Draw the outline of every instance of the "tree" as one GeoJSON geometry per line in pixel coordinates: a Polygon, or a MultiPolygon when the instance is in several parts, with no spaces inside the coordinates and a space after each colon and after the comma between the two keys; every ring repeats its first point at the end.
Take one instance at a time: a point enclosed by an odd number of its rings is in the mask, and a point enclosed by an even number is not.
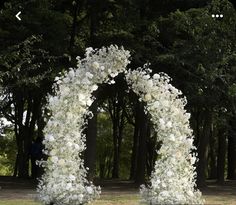
{"type": "MultiPolygon", "coordinates": [[[[9,48],[8,52],[0,57],[1,73],[0,71],[1,83],[4,89],[1,102],[1,112],[5,118],[6,118],[14,124],[14,130],[16,138],[18,152],[16,162],[16,170],[15,175],[22,177],[28,177],[29,167],[29,154],[31,143],[34,137],[36,124],[39,125],[42,114],[43,106],[46,100],[46,96],[51,90],[54,77],[53,71],[50,67],[50,61],[53,60],[44,50],[36,48],[36,44],[40,41],[39,37],[34,36],[27,39],[22,43],[9,48]]],[[[41,133],[43,128],[39,126],[37,131],[41,133]]]]}
{"type": "Polygon", "coordinates": [[[194,132],[196,136],[196,145],[198,148],[199,157],[198,170],[198,182],[200,186],[205,186],[207,158],[207,150],[209,143],[211,128],[214,122],[212,117],[226,106],[223,99],[228,100],[227,94],[229,86],[226,82],[229,82],[229,76],[233,76],[229,73],[229,68],[223,65],[227,58],[231,57],[235,49],[235,14],[234,10],[228,1],[221,2],[219,1],[214,1],[205,8],[195,9],[190,9],[184,12],[178,11],[171,13],[167,18],[159,18],[156,22],[156,26],[159,30],[159,35],[156,41],[159,41],[160,54],[155,60],[151,61],[153,68],[165,68],[163,70],[173,77],[174,84],[183,91],[184,95],[186,95],[188,100],[188,107],[192,114],[192,120],[194,125],[194,132]],[[210,14],[220,11],[224,13],[225,18],[221,20],[213,19],[210,14]]]}

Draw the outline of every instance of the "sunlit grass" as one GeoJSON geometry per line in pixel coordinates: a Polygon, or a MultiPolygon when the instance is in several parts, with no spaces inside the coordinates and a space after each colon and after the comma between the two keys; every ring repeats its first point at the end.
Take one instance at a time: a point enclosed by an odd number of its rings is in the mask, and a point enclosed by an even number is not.
{"type": "MultiPolygon", "coordinates": [[[[138,205],[140,201],[140,197],[136,194],[120,194],[114,195],[114,193],[111,194],[113,195],[102,195],[101,198],[92,203],[92,205],[138,205]]],[[[206,205],[236,205],[236,196],[232,195],[203,195],[206,200],[206,205]]],[[[11,199],[7,200],[0,200],[0,205],[41,205],[41,203],[34,200],[20,199],[16,200],[11,199]]]]}
{"type": "Polygon", "coordinates": [[[18,200],[0,200],[0,205],[40,205],[40,203],[38,202],[33,201],[35,200],[28,200],[20,199],[18,200]]]}

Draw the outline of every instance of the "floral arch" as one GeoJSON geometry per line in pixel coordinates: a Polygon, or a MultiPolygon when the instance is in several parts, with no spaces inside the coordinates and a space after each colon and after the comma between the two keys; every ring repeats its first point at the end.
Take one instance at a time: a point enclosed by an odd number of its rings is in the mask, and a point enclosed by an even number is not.
{"type": "Polygon", "coordinates": [[[190,115],[184,109],[186,102],[185,98],[179,97],[182,93],[170,84],[170,79],[167,75],[163,73],[151,75],[151,70],[147,68],[140,68],[134,71],[126,70],[129,60],[130,55],[128,51],[113,45],[112,46],[98,50],[87,48],[85,58],[83,59],[78,58],[77,69],[71,69],[62,77],[56,79],[59,90],[57,96],[49,96],[49,105],[52,115],[45,128],[44,152],[49,156],[47,161],[40,161],[41,165],[45,168],[45,173],[42,177],[38,186],[39,198],[44,204],[69,205],[77,205],[86,204],[98,197],[101,191],[86,179],[86,169],[80,154],[86,149],[85,144],[85,136],[83,133],[86,123],[85,117],[93,115],[88,109],[94,100],[92,93],[97,89],[99,84],[104,83],[115,83],[113,78],[122,72],[125,73],[127,83],[130,87],[140,98],[146,104],[145,111],[149,113],[156,132],[157,132],[158,140],[162,142],[162,146],[158,152],[160,156],[151,177],[150,184],[148,187],[142,186],[140,191],[145,202],[152,205],[157,204],[203,204],[200,191],[195,189],[195,180],[196,174],[194,166],[197,157],[192,152],[195,148],[193,144],[192,131],[189,126],[189,121],[190,115]]]}

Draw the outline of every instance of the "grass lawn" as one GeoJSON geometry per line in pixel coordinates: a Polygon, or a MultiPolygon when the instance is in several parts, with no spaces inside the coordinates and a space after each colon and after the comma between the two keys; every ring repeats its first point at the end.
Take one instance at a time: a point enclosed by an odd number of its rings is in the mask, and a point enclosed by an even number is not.
{"type": "MultiPolygon", "coordinates": [[[[98,200],[92,203],[92,205],[138,205],[139,203],[139,199],[140,199],[138,195],[126,194],[122,195],[117,195],[113,196],[109,195],[104,195],[98,200]]],[[[206,199],[206,205],[236,205],[236,196],[234,195],[207,195],[203,197],[206,199]]],[[[18,200],[0,200],[0,205],[40,205],[40,203],[33,200],[20,199],[18,200]]]]}

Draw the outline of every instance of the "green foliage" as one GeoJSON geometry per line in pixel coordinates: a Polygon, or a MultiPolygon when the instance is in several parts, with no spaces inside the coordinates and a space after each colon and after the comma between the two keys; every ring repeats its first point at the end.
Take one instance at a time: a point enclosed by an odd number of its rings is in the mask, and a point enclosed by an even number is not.
{"type": "MultiPolygon", "coordinates": [[[[96,152],[97,150],[96,170],[96,174],[98,177],[105,178],[111,178],[112,171],[113,155],[114,150],[113,146],[112,129],[112,123],[109,116],[107,112],[102,112],[98,114],[98,119],[97,117],[98,123],[97,145],[96,152]]],[[[129,177],[130,164],[132,149],[132,143],[133,128],[130,124],[126,124],[124,128],[122,145],[121,146],[121,157],[120,155],[121,160],[120,167],[120,178],[123,179],[128,179],[129,177]]]]}
{"type": "Polygon", "coordinates": [[[12,175],[14,170],[14,166],[16,154],[16,143],[14,133],[11,129],[7,129],[6,131],[5,129],[5,134],[1,135],[0,138],[0,175],[12,175]]]}
{"type": "Polygon", "coordinates": [[[66,13],[62,13],[54,10],[54,2],[46,0],[22,1],[13,0],[5,3],[3,8],[1,11],[0,24],[2,25],[0,30],[1,48],[6,48],[10,45],[18,44],[33,35],[41,35],[43,39],[42,46],[45,50],[52,52],[56,55],[65,53],[65,50],[68,42],[68,38],[69,26],[71,22],[71,17],[66,13]],[[14,16],[20,11],[23,13],[21,15],[22,21],[19,22],[14,16]]]}
{"type": "Polygon", "coordinates": [[[101,177],[102,178],[109,178],[111,173],[112,166],[113,152],[112,133],[112,124],[107,113],[101,112],[98,116],[97,120],[98,124],[97,141],[97,149],[96,147],[97,155],[96,153],[97,158],[96,159],[97,175],[101,177]]]}
{"type": "Polygon", "coordinates": [[[225,66],[230,58],[234,55],[236,46],[235,41],[236,16],[233,7],[226,1],[213,1],[209,6],[199,9],[190,9],[184,12],[178,11],[171,13],[167,18],[159,18],[156,22],[160,30],[160,37],[158,39],[166,50],[159,55],[155,63],[165,68],[165,72],[169,73],[173,77],[174,81],[187,97],[190,103],[200,106],[215,106],[220,103],[222,94],[226,94],[228,84],[223,82],[229,82],[229,78],[234,75],[230,69],[225,66]],[[210,14],[220,11],[225,14],[223,19],[213,19],[210,14]],[[221,64],[225,61],[224,65],[221,64]],[[230,76],[228,75],[230,71],[230,76]]]}

